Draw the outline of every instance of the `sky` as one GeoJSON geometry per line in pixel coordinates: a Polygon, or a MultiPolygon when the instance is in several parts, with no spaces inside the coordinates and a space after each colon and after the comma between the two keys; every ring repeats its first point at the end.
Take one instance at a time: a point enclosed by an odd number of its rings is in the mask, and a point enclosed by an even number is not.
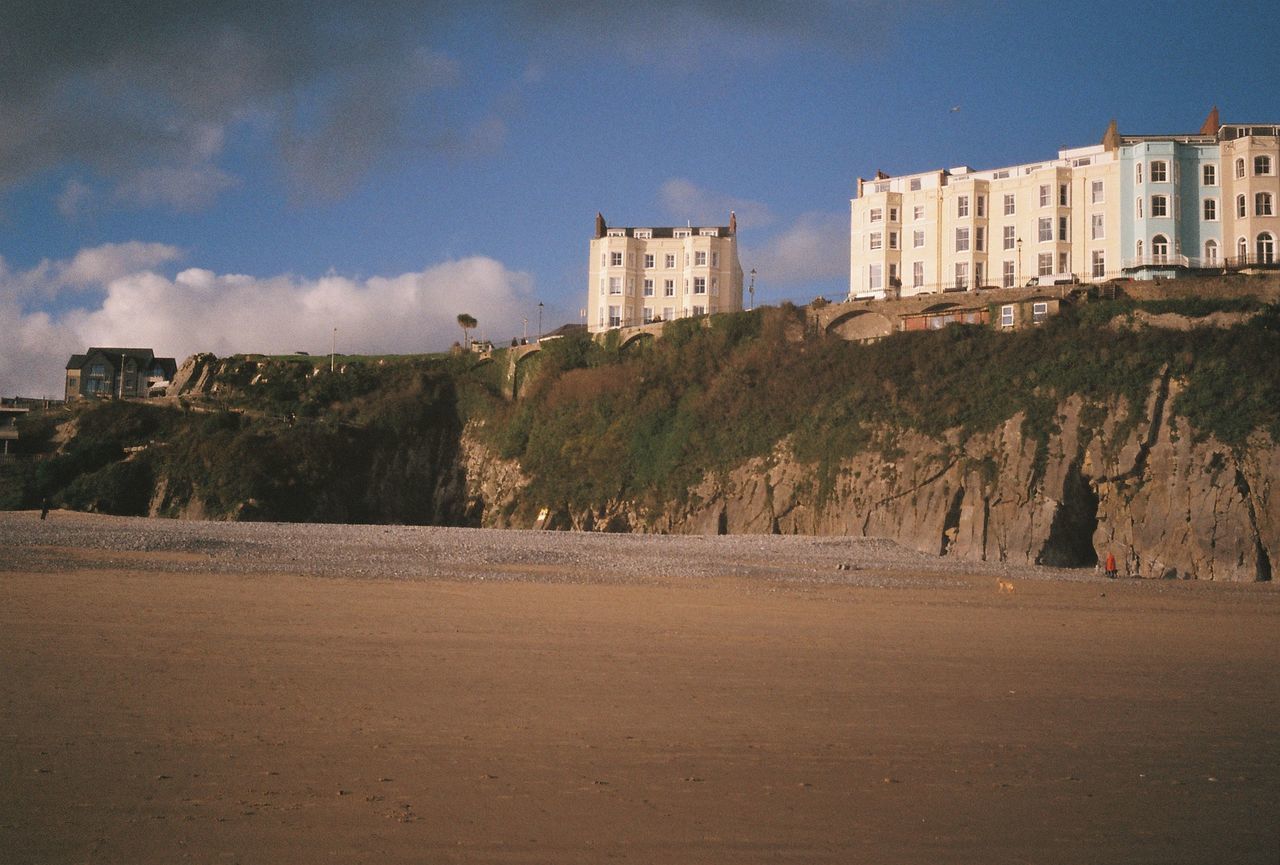
{"type": "Polygon", "coordinates": [[[597,210],[613,225],[724,225],[737,212],[742,268],[756,271],[756,303],[840,297],[848,290],[849,203],[859,178],[963,165],[989,168],[1050,158],[1061,148],[1097,143],[1113,117],[1123,134],[1195,132],[1215,104],[1224,122],[1280,123],[1280,19],[1273,3],[948,2],[944,0],[657,0],[629,3],[576,0],[392,0],[362,4],[317,0],[5,0],[0,18],[0,396],[60,396],[67,357],[92,345],[148,347],[180,361],[192,353],[284,352],[405,353],[443,350],[460,337],[458,313],[478,319],[476,335],[501,342],[542,329],[579,321],[587,290],[587,253],[597,210]]]}

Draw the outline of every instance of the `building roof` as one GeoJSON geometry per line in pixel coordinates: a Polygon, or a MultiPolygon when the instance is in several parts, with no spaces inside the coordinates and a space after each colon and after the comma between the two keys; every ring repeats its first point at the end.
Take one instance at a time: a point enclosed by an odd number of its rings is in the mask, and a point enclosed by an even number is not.
{"type": "Polygon", "coordinates": [[[67,363],[65,369],[69,370],[82,369],[90,356],[101,356],[105,362],[113,368],[117,367],[119,358],[123,356],[130,358],[147,367],[158,365],[171,376],[176,372],[176,360],[170,357],[166,358],[156,357],[153,350],[149,348],[123,347],[91,347],[83,354],[73,354],[67,363]]]}
{"type": "Polygon", "coordinates": [[[669,239],[673,237],[675,230],[699,232],[706,230],[715,230],[721,237],[731,237],[736,235],[737,224],[735,212],[731,211],[729,224],[721,226],[696,226],[692,225],[659,227],[655,226],[608,226],[602,214],[597,213],[595,221],[595,238],[599,239],[607,235],[610,230],[625,232],[625,237],[634,237],[637,230],[650,232],[649,237],[653,239],[669,239]]]}

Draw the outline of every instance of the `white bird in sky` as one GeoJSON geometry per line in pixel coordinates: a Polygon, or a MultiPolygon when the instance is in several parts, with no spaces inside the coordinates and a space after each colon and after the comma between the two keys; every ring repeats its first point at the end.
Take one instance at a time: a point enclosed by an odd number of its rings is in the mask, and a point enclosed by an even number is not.
{"type": "Polygon", "coordinates": [[[957,105],[950,108],[950,112],[953,113],[959,112],[961,110],[961,106],[957,105]]]}

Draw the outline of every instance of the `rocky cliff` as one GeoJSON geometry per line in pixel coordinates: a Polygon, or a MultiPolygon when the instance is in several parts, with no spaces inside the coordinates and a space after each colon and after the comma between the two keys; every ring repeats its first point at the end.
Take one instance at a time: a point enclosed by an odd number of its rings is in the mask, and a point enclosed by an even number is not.
{"type": "MultiPolygon", "coordinates": [[[[1273,557],[1280,551],[1280,504],[1272,497],[1272,480],[1280,477],[1280,448],[1264,434],[1256,433],[1243,450],[1226,447],[1212,438],[1196,439],[1172,409],[1180,384],[1165,372],[1153,383],[1145,405],[1114,404],[1105,412],[1088,412],[1078,397],[1060,404],[1048,444],[1024,433],[1023,416],[1012,417],[997,430],[960,441],[954,436],[933,438],[911,431],[881,430],[873,447],[828,469],[798,460],[785,440],[768,457],[752,459],[726,473],[705,477],[683,504],[657,508],[629,500],[614,500],[598,508],[552,512],[552,525],[585,530],[685,533],[785,533],[887,537],[924,552],[964,559],[1093,568],[1113,552],[1123,576],[1248,581],[1271,579],[1273,557]],[[1096,430],[1085,423],[1088,418],[1103,418],[1096,430]]],[[[528,522],[528,508],[519,507],[525,482],[517,462],[498,459],[470,434],[466,445],[469,506],[485,526],[520,527],[528,522]]]]}

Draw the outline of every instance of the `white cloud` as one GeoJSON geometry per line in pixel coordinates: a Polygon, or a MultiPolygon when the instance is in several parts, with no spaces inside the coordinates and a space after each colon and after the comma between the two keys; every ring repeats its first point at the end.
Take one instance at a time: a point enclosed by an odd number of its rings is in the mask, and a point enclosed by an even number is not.
{"type": "Polygon", "coordinates": [[[781,285],[834,279],[848,276],[850,233],[847,213],[814,212],[802,213],[792,224],[762,243],[744,247],[740,256],[745,269],[757,268],[761,278],[775,285],[781,285]]]}
{"type": "Polygon", "coordinates": [[[767,205],[753,200],[733,197],[713,192],[682,178],[674,178],[664,182],[659,191],[659,203],[671,218],[682,221],[687,220],[704,225],[714,225],[727,224],[730,211],[737,213],[740,228],[759,228],[770,224],[775,220],[767,205]]]}
{"type": "MultiPolygon", "coordinates": [[[[398,276],[357,279],[331,273],[316,279],[281,276],[262,278],[189,267],[171,278],[148,267],[119,273],[120,254],[114,259],[101,249],[84,251],[69,262],[45,263],[43,273],[114,274],[102,282],[102,301],[57,315],[23,311],[9,285],[42,279],[36,271],[12,274],[0,268],[0,331],[15,337],[0,343],[0,395],[60,395],[67,357],[92,345],[145,346],[180,360],[200,350],[222,355],[245,352],[283,353],[298,350],[327,353],[334,326],[340,353],[406,353],[443,350],[460,337],[455,318],[464,311],[479,319],[476,335],[502,342],[520,333],[523,316],[536,309],[530,277],[486,256],[459,259],[398,276]]],[[[163,245],[137,244],[137,260],[146,260],[148,246],[155,262],[172,260],[163,245]]]]}

